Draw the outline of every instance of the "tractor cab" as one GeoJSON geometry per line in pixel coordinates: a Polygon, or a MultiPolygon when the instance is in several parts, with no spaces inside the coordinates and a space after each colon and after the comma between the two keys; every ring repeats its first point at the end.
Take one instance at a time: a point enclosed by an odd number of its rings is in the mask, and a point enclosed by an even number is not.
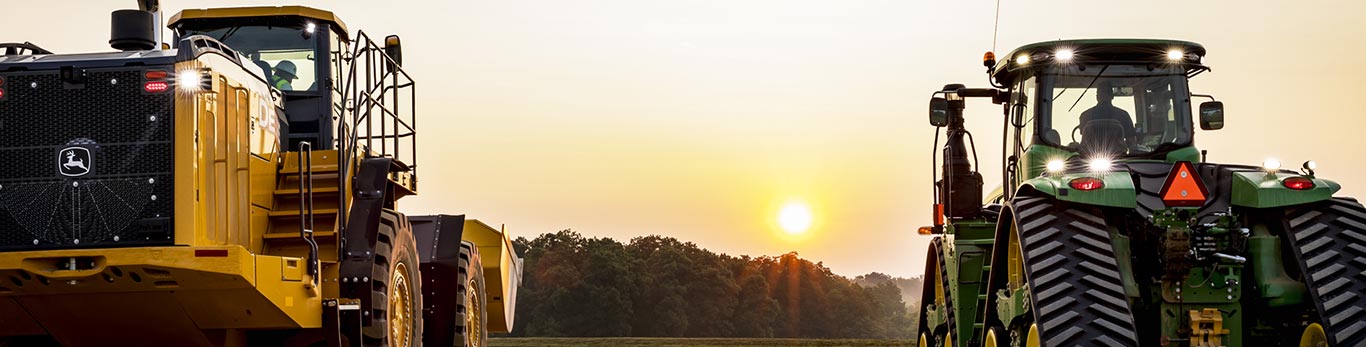
{"type": "MultiPolygon", "coordinates": [[[[1199,161],[1194,143],[1192,95],[1188,87],[1188,79],[1209,69],[1200,63],[1206,49],[1192,42],[1161,40],[1111,40],[1053,41],[1024,46],[1008,54],[998,63],[990,65],[993,80],[1010,93],[1000,98],[1009,105],[1009,117],[1016,130],[1017,155],[1023,159],[1034,159],[1036,165],[1026,165],[1024,178],[1036,176],[1049,160],[1076,158],[1087,163],[1097,160],[1149,159],[1167,161],[1199,161]]],[[[1203,129],[1212,130],[1222,128],[1222,105],[1217,102],[1206,102],[1200,106],[1200,124],[1203,129]]]]}

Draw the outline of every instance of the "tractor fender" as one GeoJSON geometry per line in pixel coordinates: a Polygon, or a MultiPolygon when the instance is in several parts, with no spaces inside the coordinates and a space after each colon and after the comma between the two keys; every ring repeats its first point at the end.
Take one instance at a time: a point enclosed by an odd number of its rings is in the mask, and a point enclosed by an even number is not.
{"type": "Polygon", "coordinates": [[[1027,195],[1031,191],[1062,201],[1080,204],[1126,208],[1136,208],[1136,193],[1132,178],[1127,171],[1112,171],[1110,172],[1089,172],[1067,173],[1052,175],[1046,175],[1027,180],[1021,184],[1017,191],[1017,195],[1027,195]],[[1089,191],[1084,191],[1071,188],[1070,184],[1072,180],[1085,177],[1100,178],[1103,182],[1103,188],[1089,191]]]}
{"type": "Polygon", "coordinates": [[[1342,187],[1337,183],[1330,180],[1284,172],[1269,173],[1262,171],[1234,171],[1232,177],[1232,205],[1256,208],[1269,208],[1304,204],[1328,200],[1342,187]],[[1283,185],[1284,180],[1291,177],[1303,177],[1311,179],[1315,185],[1311,188],[1306,190],[1292,190],[1283,185]]]}

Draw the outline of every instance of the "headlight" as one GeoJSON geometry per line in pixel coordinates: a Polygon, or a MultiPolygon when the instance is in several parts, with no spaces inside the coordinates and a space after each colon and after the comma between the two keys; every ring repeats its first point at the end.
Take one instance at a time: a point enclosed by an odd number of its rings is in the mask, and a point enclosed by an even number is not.
{"type": "Polygon", "coordinates": [[[192,92],[201,90],[201,80],[202,78],[201,71],[197,69],[188,69],[180,71],[176,74],[176,84],[179,89],[192,92]]]}
{"type": "Polygon", "coordinates": [[[1065,164],[1063,160],[1051,160],[1046,165],[1046,170],[1050,173],[1061,173],[1065,168],[1065,164]]]}
{"type": "Polygon", "coordinates": [[[1106,172],[1111,170],[1113,164],[1111,160],[1106,158],[1096,158],[1091,160],[1088,165],[1091,172],[1106,172]]]}
{"type": "Polygon", "coordinates": [[[1262,164],[1263,169],[1269,172],[1273,172],[1277,171],[1281,169],[1282,165],[1280,161],[1274,158],[1269,158],[1264,160],[1262,164]]]}

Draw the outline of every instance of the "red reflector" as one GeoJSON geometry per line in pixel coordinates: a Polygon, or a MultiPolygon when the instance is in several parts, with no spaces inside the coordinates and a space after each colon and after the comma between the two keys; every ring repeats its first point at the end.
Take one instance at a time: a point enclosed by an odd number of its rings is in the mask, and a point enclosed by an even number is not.
{"type": "Polygon", "coordinates": [[[1196,174],[1192,163],[1183,161],[1175,164],[1169,174],[1159,195],[1166,206],[1192,206],[1196,207],[1204,205],[1208,192],[1202,180],[1196,174]]]}
{"type": "Polygon", "coordinates": [[[195,251],[195,257],[228,257],[228,250],[224,249],[200,249],[195,251]]]}
{"type": "Polygon", "coordinates": [[[1074,189],[1084,191],[1096,190],[1105,187],[1102,179],[1091,177],[1080,177],[1082,178],[1077,178],[1070,181],[1070,186],[1074,189]]]}
{"type": "Polygon", "coordinates": [[[4,81],[5,81],[3,77],[0,77],[0,86],[3,86],[4,85],[4,81]]]}
{"type": "Polygon", "coordinates": [[[162,70],[149,70],[144,73],[144,78],[151,80],[156,80],[165,79],[168,75],[166,71],[162,70]]]}
{"type": "Polygon", "coordinates": [[[3,98],[5,93],[4,90],[5,89],[0,88],[0,98],[3,98]]]}
{"type": "Polygon", "coordinates": [[[169,89],[169,85],[168,82],[160,81],[155,81],[151,82],[147,82],[144,86],[144,91],[153,93],[163,92],[169,89]]]}
{"type": "Polygon", "coordinates": [[[1304,177],[1300,177],[1289,177],[1282,181],[1283,186],[1290,189],[1295,190],[1305,190],[1309,189],[1314,188],[1315,185],[1312,180],[1304,177]]]}

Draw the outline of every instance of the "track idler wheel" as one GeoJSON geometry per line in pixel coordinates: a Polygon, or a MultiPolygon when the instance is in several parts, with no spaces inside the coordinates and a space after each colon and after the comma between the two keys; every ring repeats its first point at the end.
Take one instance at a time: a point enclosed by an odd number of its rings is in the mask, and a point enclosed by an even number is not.
{"type": "Polygon", "coordinates": [[[1326,334],[1322,326],[1316,322],[1306,327],[1300,338],[1299,347],[1328,347],[1328,342],[1326,334]]]}

